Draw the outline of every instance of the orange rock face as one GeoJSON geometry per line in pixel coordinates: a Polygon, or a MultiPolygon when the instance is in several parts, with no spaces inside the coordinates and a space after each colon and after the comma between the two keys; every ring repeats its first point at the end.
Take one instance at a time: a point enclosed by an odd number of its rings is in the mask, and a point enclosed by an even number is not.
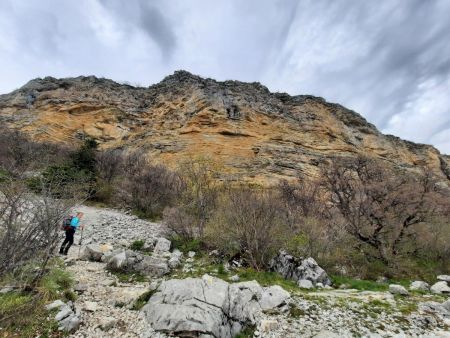
{"type": "Polygon", "coordinates": [[[155,160],[173,167],[183,159],[201,156],[207,157],[221,164],[225,171],[237,179],[266,184],[276,183],[280,178],[292,178],[300,172],[312,176],[316,175],[319,163],[332,156],[354,156],[361,153],[378,158],[394,165],[414,170],[427,166],[439,176],[447,186],[450,182],[450,156],[441,154],[431,146],[404,141],[396,137],[382,134],[372,125],[356,113],[336,104],[331,104],[320,98],[302,95],[292,96],[282,93],[270,93],[267,88],[257,83],[245,83],[234,81],[217,82],[211,79],[204,79],[183,71],[178,71],[158,84],[145,88],[137,88],[94,77],[83,77],[63,79],[46,78],[33,80],[21,88],[9,94],[0,96],[0,122],[25,132],[34,139],[73,144],[81,143],[84,137],[89,136],[98,140],[102,147],[143,148],[155,160]]]}

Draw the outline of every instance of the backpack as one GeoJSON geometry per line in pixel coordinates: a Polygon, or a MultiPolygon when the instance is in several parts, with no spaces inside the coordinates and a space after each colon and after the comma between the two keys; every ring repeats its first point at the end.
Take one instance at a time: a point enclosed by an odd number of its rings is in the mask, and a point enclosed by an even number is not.
{"type": "Polygon", "coordinates": [[[62,226],[63,230],[65,230],[66,231],[71,229],[71,222],[73,218],[73,216],[70,216],[66,217],[63,221],[62,226]]]}

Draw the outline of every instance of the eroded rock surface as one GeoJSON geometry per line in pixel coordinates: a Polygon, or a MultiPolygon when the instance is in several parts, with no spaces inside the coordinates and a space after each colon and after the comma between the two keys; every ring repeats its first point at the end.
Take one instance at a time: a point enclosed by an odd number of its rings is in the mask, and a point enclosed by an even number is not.
{"type": "Polygon", "coordinates": [[[323,285],[331,285],[331,281],[328,277],[327,273],[320,267],[314,259],[310,257],[306,259],[298,258],[288,254],[284,251],[280,251],[278,255],[271,261],[270,266],[271,270],[277,272],[287,279],[291,279],[302,284],[302,287],[306,287],[307,283],[305,280],[309,280],[314,285],[320,283],[323,285]]]}
{"type": "Polygon", "coordinates": [[[103,148],[143,148],[153,157],[168,165],[177,165],[181,159],[191,156],[203,155],[224,164],[229,172],[243,180],[267,184],[277,183],[279,178],[293,178],[300,173],[313,176],[317,173],[319,164],[331,154],[346,156],[365,154],[390,164],[413,171],[421,168],[430,168],[448,186],[450,178],[450,156],[441,154],[431,146],[404,141],[394,136],[384,135],[357,113],[337,104],[329,103],[322,98],[306,95],[291,96],[285,93],[272,93],[262,84],[233,81],[222,82],[202,78],[184,71],[178,71],[148,88],[131,86],[92,76],[60,79],[49,77],[33,80],[12,93],[0,96],[0,123],[22,131],[36,139],[69,144],[81,143],[84,137],[92,137],[98,140],[103,148]]]}
{"type": "Polygon", "coordinates": [[[143,310],[146,315],[147,320],[155,330],[172,334],[182,337],[196,337],[233,338],[245,325],[256,325],[263,311],[284,306],[289,301],[290,294],[278,286],[264,288],[254,281],[230,284],[220,279],[205,274],[202,278],[189,278],[181,280],[169,280],[162,283],[143,310]]]}

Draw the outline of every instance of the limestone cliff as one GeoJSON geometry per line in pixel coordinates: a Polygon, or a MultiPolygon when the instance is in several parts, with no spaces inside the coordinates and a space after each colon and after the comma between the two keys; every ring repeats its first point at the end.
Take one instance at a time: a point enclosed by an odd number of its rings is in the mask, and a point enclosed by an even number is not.
{"type": "Polygon", "coordinates": [[[441,154],[432,146],[412,143],[389,135],[384,135],[358,114],[337,104],[328,103],[322,98],[303,95],[293,96],[283,93],[272,93],[261,84],[232,81],[219,82],[212,79],[204,79],[184,71],[178,71],[149,88],[135,87],[92,76],[60,79],[50,77],[32,80],[21,88],[5,95],[0,95],[0,123],[24,131],[35,139],[77,144],[86,136],[94,137],[100,142],[102,147],[143,148],[156,160],[174,167],[181,159],[192,156],[206,156],[222,164],[226,170],[237,178],[269,184],[283,177],[292,177],[299,171],[314,176],[320,162],[330,156],[352,156],[363,153],[412,170],[427,165],[448,184],[450,180],[450,156],[441,154]]]}

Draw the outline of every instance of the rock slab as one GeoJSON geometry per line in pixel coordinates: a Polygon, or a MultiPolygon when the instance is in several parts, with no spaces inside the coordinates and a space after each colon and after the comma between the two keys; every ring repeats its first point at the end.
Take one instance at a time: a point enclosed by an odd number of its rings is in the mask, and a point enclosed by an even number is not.
{"type": "Polygon", "coordinates": [[[263,311],[284,306],[288,301],[290,294],[278,286],[263,288],[255,281],[230,284],[225,281],[205,274],[202,278],[189,278],[181,280],[174,279],[163,282],[149,300],[147,304],[143,309],[147,320],[155,330],[175,335],[180,335],[188,337],[233,338],[245,325],[256,325],[263,311]]]}

